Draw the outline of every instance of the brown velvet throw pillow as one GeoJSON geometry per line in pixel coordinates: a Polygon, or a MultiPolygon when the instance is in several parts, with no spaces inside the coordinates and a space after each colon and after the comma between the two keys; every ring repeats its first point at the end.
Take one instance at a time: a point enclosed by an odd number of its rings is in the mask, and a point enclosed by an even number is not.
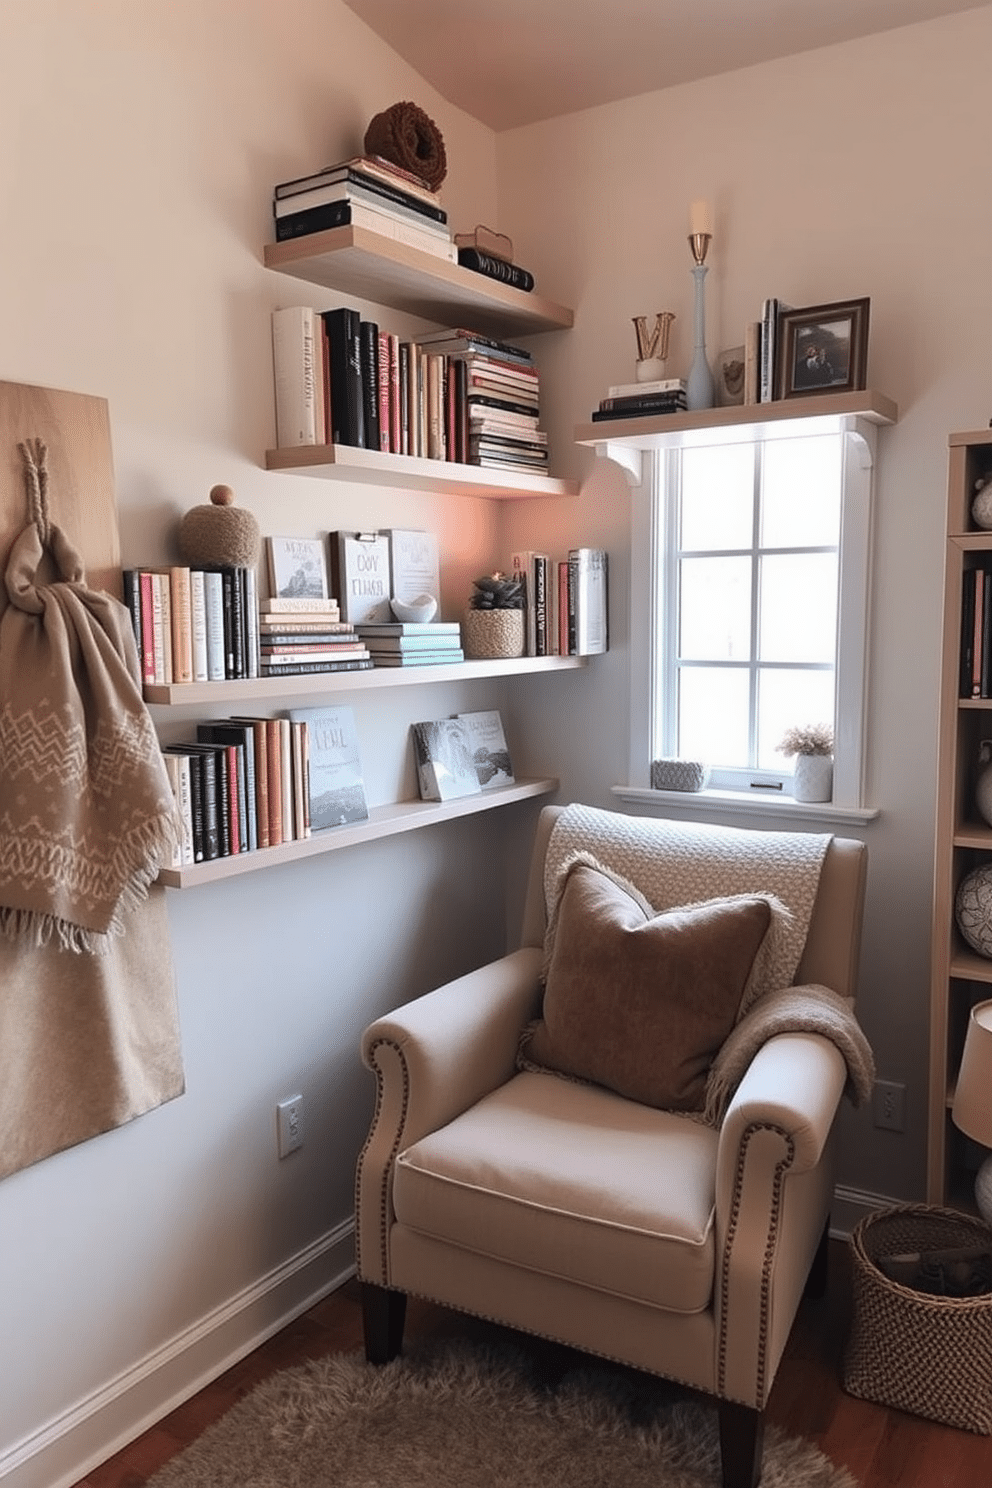
{"type": "Polygon", "coordinates": [[[733,1027],[751,967],[770,924],[771,910],[767,898],[743,896],[652,914],[638,897],[613,877],[579,861],[568,873],[559,900],[553,949],[547,973],[542,1018],[527,1031],[521,1045],[521,1064],[600,1084],[625,1097],[665,1110],[702,1111],[707,1075],[713,1059],[733,1027]]]}

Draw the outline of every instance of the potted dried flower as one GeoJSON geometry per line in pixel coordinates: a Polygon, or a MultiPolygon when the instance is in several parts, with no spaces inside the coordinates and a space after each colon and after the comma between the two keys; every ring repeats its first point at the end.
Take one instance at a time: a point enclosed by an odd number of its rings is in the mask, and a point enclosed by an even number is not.
{"type": "Polygon", "coordinates": [[[523,580],[517,575],[505,575],[497,571],[474,580],[474,589],[465,618],[464,641],[466,656],[476,659],[518,657],[524,654],[525,644],[523,580]]]}
{"type": "Polygon", "coordinates": [[[776,749],[787,757],[795,757],[793,781],[793,796],[798,802],[826,802],[832,799],[834,731],[830,725],[822,723],[788,728],[776,749]]]}

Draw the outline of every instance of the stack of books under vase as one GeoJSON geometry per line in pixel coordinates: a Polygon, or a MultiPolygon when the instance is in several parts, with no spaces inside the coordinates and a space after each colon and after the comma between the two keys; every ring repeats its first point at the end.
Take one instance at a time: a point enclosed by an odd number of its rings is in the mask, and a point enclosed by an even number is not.
{"type": "Polygon", "coordinates": [[[277,184],[274,189],[273,206],[276,242],[350,225],[376,233],[454,263],[458,261],[458,252],[447,225],[447,215],[440,203],[439,194],[417,176],[376,156],[364,155],[339,162],[302,177],[277,184]]]}
{"type": "Polygon", "coordinates": [[[685,411],[687,407],[686,380],[674,378],[647,382],[611,386],[591,417],[594,422],[608,422],[623,418],[644,417],[685,411]]]}

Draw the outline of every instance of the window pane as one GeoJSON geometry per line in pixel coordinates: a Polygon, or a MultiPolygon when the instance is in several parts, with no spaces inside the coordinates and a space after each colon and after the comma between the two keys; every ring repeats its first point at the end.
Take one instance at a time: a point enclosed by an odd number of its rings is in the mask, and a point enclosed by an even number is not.
{"type": "Polygon", "coordinates": [[[680,547],[686,550],[699,551],[750,548],[753,540],[753,481],[754,457],[752,445],[733,444],[724,446],[684,450],[682,457],[682,491],[680,521],[680,547]]]}
{"type": "Polygon", "coordinates": [[[792,554],[762,558],[760,567],[759,656],[761,661],[834,663],[836,645],[837,555],[831,554],[792,554]]]}
{"type": "Polygon", "coordinates": [[[768,440],[763,447],[762,546],[769,547],[837,545],[839,534],[841,479],[841,442],[839,436],[831,435],[807,439],[768,440]]]}
{"type": "Polygon", "coordinates": [[[680,565],[680,621],[679,654],[683,660],[747,660],[750,654],[751,636],[750,612],[751,560],[745,557],[683,559],[680,565]]]}
{"type": "Polygon", "coordinates": [[[713,765],[745,767],[748,763],[748,675],[746,670],[735,668],[692,667],[679,669],[678,755],[713,765]]]}
{"type": "Polygon", "coordinates": [[[816,671],[789,668],[780,670],[759,669],[758,678],[758,768],[792,773],[793,763],[775,749],[788,727],[822,723],[832,724],[834,716],[834,670],[816,671]]]}

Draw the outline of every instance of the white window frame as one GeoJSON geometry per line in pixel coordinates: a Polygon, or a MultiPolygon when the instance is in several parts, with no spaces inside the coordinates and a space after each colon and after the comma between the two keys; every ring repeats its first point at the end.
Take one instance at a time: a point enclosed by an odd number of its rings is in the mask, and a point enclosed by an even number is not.
{"type": "MultiPolygon", "coordinates": [[[[872,421],[844,415],[811,418],[803,431],[811,436],[835,431],[842,437],[838,607],[837,624],[835,749],[833,800],[823,804],[797,803],[789,793],[764,790],[742,791],[707,788],[697,793],[661,792],[650,789],[651,736],[661,678],[657,655],[664,564],[655,565],[660,524],[664,521],[666,483],[677,479],[680,448],[741,440],[740,429],[711,429],[680,433],[670,447],[632,457],[635,452],[609,447],[602,452],[622,463],[633,486],[631,505],[631,703],[628,784],[614,789],[624,799],[666,808],[673,804],[711,815],[716,807],[729,815],[775,812],[853,822],[868,820],[879,814],[865,803],[867,698],[873,489],[877,428],[872,421]]],[[[752,442],[796,436],[799,431],[792,422],[789,428],[775,423],[752,426],[752,442]]],[[[779,778],[756,771],[756,779],[779,778]]]]}

